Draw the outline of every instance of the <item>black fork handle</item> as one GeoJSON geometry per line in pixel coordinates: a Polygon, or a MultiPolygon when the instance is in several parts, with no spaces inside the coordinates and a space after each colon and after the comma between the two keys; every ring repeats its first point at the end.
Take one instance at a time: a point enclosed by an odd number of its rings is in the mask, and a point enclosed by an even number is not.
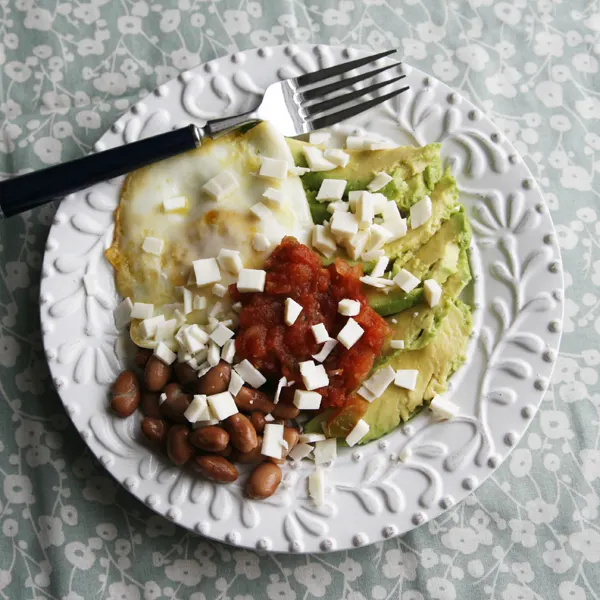
{"type": "Polygon", "coordinates": [[[147,165],[198,147],[203,133],[194,125],[190,125],[185,127],[71,161],[0,182],[0,216],[9,217],[44,204],[103,181],[117,177],[147,165]]]}

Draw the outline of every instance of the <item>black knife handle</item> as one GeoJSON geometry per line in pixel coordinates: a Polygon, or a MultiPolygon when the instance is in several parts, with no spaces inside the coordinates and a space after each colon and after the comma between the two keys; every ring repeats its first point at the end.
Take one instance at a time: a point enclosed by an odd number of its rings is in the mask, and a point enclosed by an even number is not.
{"type": "Polygon", "coordinates": [[[197,147],[201,142],[202,132],[194,125],[188,126],[74,160],[0,182],[0,216],[9,217],[44,204],[100,182],[125,174],[147,165],[197,147]]]}

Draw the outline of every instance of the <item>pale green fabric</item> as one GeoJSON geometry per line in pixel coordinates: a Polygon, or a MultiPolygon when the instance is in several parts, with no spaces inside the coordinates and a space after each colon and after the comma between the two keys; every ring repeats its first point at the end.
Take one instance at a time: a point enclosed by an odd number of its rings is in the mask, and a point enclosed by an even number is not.
{"type": "Polygon", "coordinates": [[[544,192],[560,236],[567,286],[565,335],[553,384],[533,425],[503,467],[466,501],[438,519],[400,539],[350,552],[316,556],[261,555],[206,541],[161,519],[123,490],[94,462],[66,417],[50,382],[41,346],[38,319],[38,289],[42,252],[54,209],[51,205],[0,225],[0,597],[14,599],[50,598],[59,600],[189,598],[193,600],[400,599],[582,600],[600,597],[599,450],[600,241],[600,125],[600,4],[587,0],[452,0],[299,0],[259,2],[244,0],[115,1],[0,0],[0,170],[5,173],[38,167],[84,154],[114,118],[142,95],[187,68],[220,55],[257,45],[308,42],[398,48],[404,60],[438,77],[471,98],[493,118],[527,160],[544,192]]]}

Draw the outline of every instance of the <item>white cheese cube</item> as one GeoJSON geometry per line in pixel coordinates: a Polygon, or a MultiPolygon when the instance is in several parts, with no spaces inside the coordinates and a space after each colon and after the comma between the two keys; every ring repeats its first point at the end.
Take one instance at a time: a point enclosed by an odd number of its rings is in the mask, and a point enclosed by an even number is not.
{"type": "Polygon", "coordinates": [[[371,273],[371,277],[377,277],[375,278],[382,277],[385,273],[385,271],[389,263],[389,257],[383,256],[378,259],[376,264],[371,273]]]}
{"type": "Polygon", "coordinates": [[[345,438],[347,444],[351,447],[360,441],[369,431],[370,427],[367,422],[360,418],[357,423],[351,431],[345,438]]]}
{"type": "Polygon", "coordinates": [[[329,378],[322,364],[316,365],[312,362],[312,367],[308,368],[301,372],[304,385],[310,391],[328,386],[329,384],[329,378]]]}
{"type": "Polygon", "coordinates": [[[324,152],[324,158],[330,162],[334,164],[343,168],[349,163],[350,155],[340,149],[326,149],[324,152]]]}
{"type": "Polygon", "coordinates": [[[324,324],[322,323],[315,325],[311,326],[312,331],[315,338],[315,341],[319,344],[324,343],[330,339],[330,337],[324,324]]]}
{"type": "Polygon", "coordinates": [[[300,461],[309,456],[313,451],[313,446],[307,444],[299,443],[289,452],[288,457],[295,461],[300,461]]]}
{"type": "Polygon", "coordinates": [[[228,340],[223,346],[221,353],[221,359],[230,364],[232,364],[235,356],[235,340],[228,340]]]}
{"type": "Polygon", "coordinates": [[[318,354],[312,355],[315,361],[324,362],[329,355],[333,350],[338,343],[337,340],[330,339],[326,341],[318,354]]]}
{"type": "Polygon", "coordinates": [[[377,250],[381,248],[390,240],[392,236],[391,232],[384,227],[378,224],[374,224],[369,227],[369,241],[365,249],[368,251],[377,250]]]}
{"type": "Polygon", "coordinates": [[[383,289],[394,287],[394,282],[388,279],[380,277],[366,276],[360,278],[361,282],[365,284],[376,288],[383,289]]]}
{"type": "Polygon", "coordinates": [[[161,255],[164,249],[164,240],[158,238],[146,236],[142,245],[142,250],[147,253],[159,256],[161,255]]]}
{"type": "Polygon", "coordinates": [[[373,402],[376,398],[376,396],[369,390],[364,386],[361,386],[357,391],[358,394],[363,398],[369,402],[373,402]]]}
{"type": "Polygon", "coordinates": [[[155,340],[160,341],[167,341],[173,339],[175,332],[177,328],[177,319],[170,319],[157,324],[155,335],[155,340]]]}
{"type": "Polygon", "coordinates": [[[183,288],[183,298],[184,312],[186,315],[192,312],[193,308],[193,295],[191,291],[187,288],[183,288]]]}
{"type": "Polygon", "coordinates": [[[228,391],[208,396],[207,399],[209,405],[212,411],[219,420],[223,421],[232,415],[239,412],[232,396],[228,391]]]}
{"type": "Polygon", "coordinates": [[[196,370],[206,361],[208,354],[208,348],[204,348],[199,351],[195,353],[194,358],[196,360],[197,364],[196,370]]]}
{"type": "Polygon", "coordinates": [[[432,215],[432,202],[430,196],[425,196],[425,197],[413,205],[410,209],[411,228],[415,229],[427,222],[432,215]]]}
{"type": "Polygon", "coordinates": [[[285,323],[289,326],[293,325],[304,308],[297,302],[290,298],[286,298],[284,306],[284,319],[285,323]]]}
{"type": "Polygon", "coordinates": [[[228,392],[235,398],[243,386],[244,382],[243,380],[236,371],[232,370],[231,375],[230,382],[228,388],[228,392]]]}
{"type": "Polygon", "coordinates": [[[316,197],[316,201],[338,200],[342,199],[347,182],[346,180],[338,179],[323,179],[316,197]]]}
{"type": "Polygon", "coordinates": [[[116,328],[120,329],[124,327],[131,321],[132,315],[133,304],[130,298],[126,297],[113,311],[113,315],[116,328]]]}
{"type": "Polygon", "coordinates": [[[383,248],[376,250],[371,250],[367,252],[362,252],[361,259],[365,262],[370,262],[378,260],[381,257],[385,255],[383,248]]]}
{"type": "Polygon", "coordinates": [[[275,405],[279,402],[281,391],[283,387],[287,386],[287,381],[286,377],[281,377],[278,382],[276,390],[273,401],[275,405]]]}
{"type": "Polygon", "coordinates": [[[355,235],[358,231],[358,219],[354,214],[347,212],[336,212],[332,215],[330,228],[333,235],[342,239],[348,239],[355,235]]]}
{"type": "Polygon", "coordinates": [[[261,164],[258,175],[264,177],[278,179],[286,179],[288,168],[288,161],[266,157],[261,157],[261,164]]]}
{"type": "Polygon", "coordinates": [[[178,197],[173,197],[163,200],[163,208],[165,212],[168,212],[183,209],[186,207],[187,202],[185,196],[176,196],[178,197]]]}
{"type": "Polygon", "coordinates": [[[331,135],[329,132],[325,132],[317,131],[318,132],[313,132],[309,134],[309,141],[311,144],[322,145],[327,144],[331,137],[331,135]]]}
{"type": "MultiPolygon", "coordinates": [[[[186,361],[185,361],[192,369],[197,370],[198,368],[198,362],[196,358],[193,357],[186,361]]],[[[178,362],[179,360],[179,353],[178,355],[178,362]]]]}
{"type": "Polygon", "coordinates": [[[242,293],[249,292],[260,292],[264,291],[266,277],[266,273],[264,270],[250,269],[242,269],[239,274],[237,285],[238,291],[242,293]]]}
{"type": "Polygon", "coordinates": [[[267,423],[264,428],[263,439],[261,450],[261,454],[279,459],[282,458],[282,447],[281,442],[283,439],[283,434],[284,428],[282,424],[267,423]]]}
{"type": "Polygon", "coordinates": [[[349,203],[342,201],[337,201],[335,202],[330,202],[327,206],[327,211],[331,214],[337,211],[344,212],[349,212],[349,203]]]}
{"type": "Polygon", "coordinates": [[[333,437],[328,439],[316,442],[315,446],[314,455],[315,464],[321,464],[335,460],[337,456],[337,440],[333,437]]]}
{"type": "Polygon", "coordinates": [[[424,295],[426,300],[430,307],[434,307],[438,305],[440,301],[442,293],[442,289],[437,281],[433,279],[428,279],[424,281],[424,295]]]}
{"type": "Polygon", "coordinates": [[[195,282],[198,287],[216,283],[221,280],[221,274],[216,258],[207,258],[205,259],[199,259],[192,262],[193,270],[194,268],[195,282]]]}
{"type": "Polygon", "coordinates": [[[390,344],[392,349],[403,349],[405,348],[405,344],[404,340],[391,340],[390,344]]]}
{"type": "Polygon", "coordinates": [[[415,389],[418,377],[418,370],[397,370],[395,377],[394,382],[396,386],[413,391],[415,389]]]}
{"type": "Polygon", "coordinates": [[[256,202],[249,210],[257,217],[264,222],[269,222],[273,219],[273,214],[270,208],[261,202],[256,202]]]}
{"type": "Polygon", "coordinates": [[[369,232],[365,230],[359,230],[350,240],[342,240],[342,243],[346,250],[349,256],[353,260],[358,260],[362,254],[369,240],[369,232]]]}
{"type": "Polygon", "coordinates": [[[388,201],[385,195],[381,193],[370,193],[373,204],[374,210],[375,215],[382,214],[384,210],[386,204],[388,204],[388,201]]]}
{"type": "Polygon", "coordinates": [[[211,340],[220,347],[224,346],[224,344],[234,336],[234,332],[220,323],[215,329],[210,336],[211,340]]]}
{"type": "Polygon", "coordinates": [[[336,250],[337,246],[334,238],[326,227],[322,225],[317,225],[313,228],[312,237],[312,246],[327,258],[331,257],[336,250]]]}
{"type": "Polygon", "coordinates": [[[316,506],[318,507],[323,505],[325,501],[325,481],[324,472],[321,467],[316,467],[314,472],[308,477],[308,489],[309,495],[313,500],[316,506]]]}
{"type": "Polygon", "coordinates": [[[361,150],[366,148],[368,143],[369,143],[367,138],[363,136],[353,135],[349,135],[346,139],[346,149],[357,150],[361,150]]]}
{"type": "Polygon", "coordinates": [[[155,337],[157,330],[158,326],[165,322],[164,315],[160,314],[155,317],[148,318],[143,320],[140,324],[140,333],[143,338],[147,339],[151,339],[155,337]]]}
{"type": "Polygon", "coordinates": [[[213,286],[212,291],[213,295],[223,298],[227,293],[228,289],[226,287],[219,283],[218,283],[213,286]]]}
{"type": "Polygon", "coordinates": [[[311,146],[304,146],[303,151],[308,165],[311,171],[328,171],[336,168],[337,165],[325,159],[322,150],[311,146]]]}
{"type": "Polygon", "coordinates": [[[349,191],[348,195],[348,199],[349,205],[351,210],[355,210],[357,201],[359,200],[361,196],[365,193],[364,190],[352,190],[354,191],[349,191]]]}
{"type": "Polygon", "coordinates": [[[190,422],[193,423],[197,422],[203,414],[208,408],[207,399],[206,395],[194,395],[192,401],[184,413],[184,417],[190,422]]]}
{"type": "Polygon", "coordinates": [[[200,378],[204,376],[212,367],[208,362],[207,360],[206,362],[200,365],[198,370],[197,373],[197,377],[200,378]]]}
{"type": "Polygon", "coordinates": [[[395,380],[396,372],[389,364],[387,366],[378,370],[362,384],[377,397],[380,397],[386,390],[391,383],[395,380]]]}
{"type": "Polygon", "coordinates": [[[240,313],[243,307],[242,303],[241,302],[237,302],[232,305],[232,308],[236,313],[240,313]]]}
{"type": "Polygon", "coordinates": [[[268,414],[264,416],[266,422],[273,422],[275,420],[273,416],[270,414],[268,414]]]}
{"type": "Polygon", "coordinates": [[[159,399],[159,406],[167,400],[167,396],[164,392],[160,394],[159,399]]]}
{"type": "Polygon", "coordinates": [[[154,350],[154,355],[164,363],[168,365],[172,364],[176,359],[177,355],[165,344],[160,341],[154,350]]]}
{"type": "Polygon", "coordinates": [[[432,399],[429,407],[436,416],[442,419],[450,419],[456,417],[460,412],[459,406],[442,396],[437,395],[432,399]]]}
{"type": "Polygon", "coordinates": [[[301,176],[309,172],[310,172],[310,168],[306,167],[292,166],[288,168],[288,172],[295,175],[301,176]]]}
{"type": "Polygon", "coordinates": [[[279,206],[283,203],[284,199],[282,190],[273,187],[269,187],[263,192],[262,196],[267,200],[273,203],[274,205],[279,206]]]}
{"type": "Polygon", "coordinates": [[[223,306],[222,302],[219,301],[214,304],[209,313],[209,324],[211,320],[211,318],[214,319],[223,312],[223,306]]]}
{"type": "Polygon", "coordinates": [[[266,378],[246,359],[234,366],[234,370],[240,375],[245,382],[255,388],[259,388],[266,382],[266,378]]]}
{"type": "Polygon", "coordinates": [[[383,216],[383,225],[391,234],[390,242],[401,238],[405,236],[407,232],[407,220],[401,217],[399,210],[395,202],[386,202],[382,212],[383,216]]]}
{"type": "Polygon", "coordinates": [[[368,227],[372,224],[374,216],[374,208],[370,192],[362,192],[356,203],[355,213],[359,223],[359,227],[363,228],[363,229],[368,227]]]}
{"type": "Polygon", "coordinates": [[[420,280],[413,275],[405,269],[401,269],[398,274],[394,277],[393,281],[404,291],[408,293],[414,289],[420,284],[420,280]]]}
{"type": "Polygon", "coordinates": [[[134,302],[130,315],[132,319],[147,319],[153,316],[154,309],[154,305],[148,303],[134,302]]]}
{"type": "Polygon", "coordinates": [[[357,316],[360,312],[360,302],[358,301],[346,298],[338,302],[338,313],[344,316],[352,317],[353,316],[357,316]]]}
{"type": "Polygon", "coordinates": [[[185,333],[190,336],[193,337],[199,341],[204,344],[208,343],[209,339],[209,335],[201,328],[197,324],[193,324],[186,328],[185,333]]]}
{"type": "Polygon", "coordinates": [[[219,363],[220,359],[220,348],[212,339],[209,343],[208,350],[207,360],[210,365],[214,367],[219,363]]]}
{"type": "Polygon", "coordinates": [[[314,369],[316,365],[315,365],[314,361],[310,360],[306,360],[308,361],[303,361],[298,364],[300,372],[302,375],[307,374],[312,370],[314,369]]]}
{"type": "Polygon", "coordinates": [[[261,233],[256,233],[253,238],[252,244],[254,249],[258,252],[264,252],[268,251],[271,247],[271,242],[267,236],[261,233]]]}
{"type": "Polygon", "coordinates": [[[320,433],[307,433],[305,434],[300,434],[298,439],[299,443],[313,443],[327,439],[325,435],[320,433]]]}
{"type": "Polygon", "coordinates": [[[322,397],[319,393],[313,391],[309,391],[301,390],[297,389],[294,394],[293,402],[296,407],[301,410],[316,410],[320,408],[322,397]]]}
{"type": "Polygon", "coordinates": [[[347,322],[337,336],[338,341],[346,348],[349,349],[361,338],[364,333],[363,329],[353,318],[349,318],[347,322]]]}
{"type": "Polygon", "coordinates": [[[243,266],[239,251],[227,249],[221,249],[217,257],[218,265],[224,270],[235,275],[237,275],[242,270],[243,266]]]}
{"type": "Polygon", "coordinates": [[[239,183],[233,174],[228,171],[223,171],[205,183],[202,187],[204,191],[216,200],[221,200],[229,195],[239,187],[239,183]]]}
{"type": "Polygon", "coordinates": [[[207,307],[207,302],[206,297],[201,296],[197,295],[194,295],[193,302],[193,310],[203,310],[207,307]]]}
{"type": "Polygon", "coordinates": [[[367,186],[368,190],[372,192],[376,192],[386,186],[393,178],[385,172],[378,172],[375,176],[371,182],[367,186]]]}

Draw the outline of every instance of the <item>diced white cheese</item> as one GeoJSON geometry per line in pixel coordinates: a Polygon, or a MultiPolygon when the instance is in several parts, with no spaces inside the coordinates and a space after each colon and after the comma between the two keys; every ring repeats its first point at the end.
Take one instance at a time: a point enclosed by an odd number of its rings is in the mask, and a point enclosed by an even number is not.
{"type": "Polygon", "coordinates": [[[304,146],[303,151],[308,165],[311,171],[326,171],[334,169],[338,166],[337,165],[324,158],[323,151],[318,148],[310,146],[304,146]]]}
{"type": "Polygon", "coordinates": [[[261,157],[261,165],[258,174],[259,176],[277,179],[286,179],[288,168],[288,162],[284,160],[270,158],[268,157],[261,157]]]}
{"type": "Polygon", "coordinates": [[[159,399],[159,406],[167,400],[167,396],[164,392],[160,394],[159,399]]]}
{"type": "Polygon", "coordinates": [[[140,324],[140,333],[143,338],[148,339],[154,338],[156,334],[158,326],[165,322],[164,315],[160,314],[155,317],[148,318],[143,320],[140,324]]]}
{"type": "Polygon", "coordinates": [[[154,350],[154,355],[163,362],[168,365],[172,364],[176,359],[177,355],[172,351],[171,351],[167,345],[160,341],[154,350]]]}
{"type": "Polygon", "coordinates": [[[228,289],[226,287],[219,283],[218,283],[213,286],[212,291],[213,294],[218,297],[224,297],[227,293],[228,289]]]}
{"type": "Polygon", "coordinates": [[[363,136],[353,135],[349,135],[346,139],[346,149],[357,150],[361,150],[366,148],[368,143],[368,139],[363,136]]]}
{"type": "Polygon", "coordinates": [[[380,277],[375,277],[367,275],[367,276],[360,277],[360,281],[366,285],[381,289],[389,288],[394,287],[394,283],[392,280],[380,277]]]}
{"type": "Polygon", "coordinates": [[[386,390],[391,383],[395,380],[396,372],[389,364],[387,366],[377,371],[362,384],[377,397],[380,397],[386,390]]]}
{"type": "Polygon", "coordinates": [[[266,422],[273,422],[275,420],[273,416],[270,414],[266,414],[264,418],[266,422]]]}
{"type": "Polygon", "coordinates": [[[254,249],[258,252],[263,252],[268,251],[271,247],[271,242],[267,236],[261,233],[254,233],[252,244],[254,249]]]}
{"type": "Polygon", "coordinates": [[[186,288],[183,288],[183,298],[184,312],[186,315],[192,312],[193,308],[193,296],[192,291],[186,288]]]}
{"type": "Polygon", "coordinates": [[[200,365],[206,361],[208,353],[208,348],[204,348],[199,351],[195,353],[194,357],[197,363],[199,369],[200,365]]]}
{"type": "Polygon", "coordinates": [[[429,407],[436,416],[442,419],[450,419],[456,417],[460,412],[459,406],[442,396],[437,395],[432,399],[429,407]]]}
{"type": "Polygon", "coordinates": [[[279,401],[282,388],[287,386],[287,378],[284,376],[279,379],[273,401],[276,405],[279,401]]]}
{"type": "Polygon", "coordinates": [[[205,297],[204,296],[194,295],[193,302],[193,310],[203,310],[205,309],[207,305],[207,301],[205,297]]]}
{"type": "Polygon", "coordinates": [[[349,212],[349,203],[342,201],[337,201],[335,202],[330,202],[327,206],[327,211],[331,214],[337,211],[344,212],[349,212]]]}
{"type": "Polygon", "coordinates": [[[204,349],[208,335],[195,324],[194,324],[189,327],[183,329],[180,342],[190,354],[195,354],[204,349]]]}
{"type": "Polygon", "coordinates": [[[146,236],[142,245],[142,250],[147,253],[159,256],[161,255],[164,249],[164,240],[158,238],[146,236]]]}
{"type": "Polygon", "coordinates": [[[313,230],[312,235],[312,246],[318,251],[328,258],[331,257],[336,250],[336,242],[334,238],[326,227],[322,225],[316,225],[313,230]]]}
{"type": "Polygon", "coordinates": [[[243,386],[244,382],[243,380],[236,371],[232,370],[231,375],[230,382],[228,387],[228,391],[233,397],[237,396],[237,395],[243,386]]]}
{"type": "Polygon", "coordinates": [[[318,201],[325,201],[330,200],[334,201],[342,199],[347,182],[346,180],[340,179],[323,179],[320,186],[316,199],[318,201]]]}
{"type": "Polygon", "coordinates": [[[385,172],[378,172],[375,176],[371,182],[367,186],[368,190],[372,192],[376,192],[386,186],[393,178],[385,172]]]}
{"type": "Polygon", "coordinates": [[[315,363],[311,360],[306,360],[308,361],[303,361],[298,364],[301,375],[307,374],[308,373],[316,367],[315,363]]]}
{"type": "Polygon", "coordinates": [[[163,208],[165,212],[168,212],[182,209],[186,207],[187,201],[185,196],[176,196],[163,200],[163,208]]]}
{"type": "Polygon", "coordinates": [[[204,344],[208,343],[209,339],[209,335],[201,328],[197,324],[193,324],[186,328],[185,333],[190,336],[193,337],[199,341],[204,344]]]}
{"type": "Polygon", "coordinates": [[[209,405],[212,411],[219,420],[223,421],[232,415],[238,413],[238,410],[233,397],[228,391],[226,391],[221,393],[208,396],[207,399],[209,405]]]}
{"type": "Polygon", "coordinates": [[[284,306],[284,319],[285,323],[289,326],[293,325],[304,308],[298,303],[291,298],[286,298],[284,306]]]}
{"type": "Polygon", "coordinates": [[[228,171],[223,171],[205,183],[202,187],[202,189],[216,200],[220,200],[226,197],[239,188],[239,183],[233,174],[228,171]]]}
{"type": "Polygon", "coordinates": [[[363,398],[369,402],[373,402],[376,398],[376,396],[369,390],[364,386],[361,386],[357,391],[358,394],[363,398]]]}
{"type": "Polygon", "coordinates": [[[432,215],[432,202],[430,196],[426,196],[410,207],[411,228],[415,229],[427,222],[432,215]]]}
{"type": "Polygon", "coordinates": [[[405,269],[401,269],[398,274],[394,277],[393,281],[404,291],[408,293],[414,289],[420,284],[420,280],[413,275],[405,269]]]}
{"type": "Polygon", "coordinates": [[[360,441],[369,431],[370,427],[367,422],[360,418],[357,423],[351,431],[345,438],[347,444],[351,447],[360,441]]]}
{"type": "Polygon", "coordinates": [[[332,215],[331,222],[331,232],[334,236],[338,236],[343,239],[346,238],[350,238],[358,232],[358,219],[354,214],[347,212],[336,212],[332,215]]]}
{"type": "Polygon", "coordinates": [[[273,214],[270,208],[261,202],[257,202],[249,209],[253,214],[260,219],[265,222],[270,222],[273,217],[273,214]]]}
{"type": "Polygon", "coordinates": [[[385,271],[389,263],[389,259],[387,256],[383,256],[378,259],[376,264],[370,274],[371,276],[376,278],[381,277],[385,274],[385,271]]]}
{"type": "Polygon", "coordinates": [[[340,241],[346,249],[349,255],[352,260],[358,260],[367,245],[369,238],[369,232],[364,230],[360,230],[349,239],[340,239],[340,241]]]}
{"type": "Polygon", "coordinates": [[[208,408],[207,399],[206,395],[194,395],[192,401],[184,413],[184,417],[191,423],[197,422],[199,419],[208,408]]]}
{"type": "Polygon", "coordinates": [[[148,303],[134,302],[130,315],[132,319],[147,319],[153,316],[154,309],[154,305],[148,303]]]}
{"type": "Polygon", "coordinates": [[[388,201],[385,195],[381,193],[371,193],[371,198],[373,202],[374,210],[375,215],[382,214],[385,206],[388,202],[388,201]]]}
{"type": "Polygon", "coordinates": [[[261,450],[261,454],[279,459],[282,458],[282,447],[281,442],[283,439],[284,428],[282,424],[266,423],[263,434],[263,440],[261,450]]]}
{"type": "Polygon", "coordinates": [[[384,251],[383,249],[380,249],[376,250],[371,250],[367,252],[363,252],[362,256],[361,254],[361,259],[366,262],[371,262],[379,259],[380,257],[385,255],[384,251]]]}
{"type": "Polygon", "coordinates": [[[211,366],[215,366],[219,363],[220,359],[220,348],[212,339],[209,343],[208,350],[207,361],[211,366]]]}
{"type": "Polygon", "coordinates": [[[192,262],[192,264],[194,271],[196,284],[198,287],[216,283],[221,280],[221,274],[216,258],[207,258],[205,259],[199,259],[192,262]]]}
{"type": "MultiPolygon", "coordinates": [[[[198,368],[198,362],[196,358],[192,357],[189,360],[185,361],[192,369],[197,370],[198,368]]],[[[178,355],[178,361],[179,359],[179,353],[178,355]]]]}
{"type": "Polygon", "coordinates": [[[386,202],[383,208],[382,214],[383,216],[383,225],[392,235],[389,241],[394,241],[405,236],[407,232],[407,220],[401,217],[398,207],[395,202],[386,202]]]}
{"type": "Polygon", "coordinates": [[[316,410],[320,408],[322,397],[319,393],[313,391],[309,391],[297,389],[294,394],[293,402],[296,407],[301,410],[316,410]]]}
{"type": "Polygon", "coordinates": [[[242,269],[239,274],[237,285],[238,291],[242,293],[249,292],[260,292],[264,291],[266,277],[266,273],[264,270],[250,269],[242,269]]]}
{"type": "Polygon", "coordinates": [[[126,297],[113,311],[113,314],[115,325],[117,329],[121,329],[131,321],[132,315],[133,304],[130,298],[126,297]]]}
{"type": "Polygon", "coordinates": [[[243,267],[243,265],[239,251],[228,249],[221,249],[217,257],[218,265],[224,270],[235,275],[239,273],[243,267]]]}
{"type": "Polygon", "coordinates": [[[310,168],[305,167],[293,166],[292,166],[287,170],[291,173],[295,175],[301,176],[309,172],[310,172],[310,168]]]}
{"type": "Polygon", "coordinates": [[[299,443],[314,443],[326,439],[326,435],[319,433],[308,433],[304,434],[300,434],[298,439],[299,443]]]}
{"type": "Polygon", "coordinates": [[[314,472],[308,476],[308,489],[309,495],[313,500],[316,506],[322,506],[325,501],[325,483],[324,472],[321,467],[316,467],[314,472]]]}
{"type": "Polygon", "coordinates": [[[281,189],[274,188],[269,186],[262,194],[263,198],[271,202],[275,205],[278,206],[282,204],[284,200],[283,193],[281,189]]]}
{"type": "Polygon", "coordinates": [[[404,340],[391,340],[390,344],[392,349],[404,349],[405,345],[405,344],[404,340]]]}
{"type": "Polygon", "coordinates": [[[434,307],[438,305],[440,301],[442,293],[442,289],[437,281],[433,279],[428,279],[424,281],[424,295],[426,300],[430,307],[434,307]]]}
{"type": "Polygon", "coordinates": [[[243,361],[234,366],[234,370],[240,375],[245,382],[255,388],[259,388],[266,382],[266,378],[245,358],[243,361]]]}
{"type": "Polygon", "coordinates": [[[418,377],[418,370],[397,370],[395,377],[394,382],[396,386],[413,391],[415,389],[418,377]]]}
{"type": "Polygon", "coordinates": [[[363,329],[353,318],[349,318],[346,324],[338,334],[337,339],[345,348],[349,349],[361,338],[364,333],[363,329]]]}
{"type": "Polygon", "coordinates": [[[303,382],[306,388],[310,391],[324,387],[329,386],[329,378],[322,364],[316,365],[311,360],[312,366],[301,371],[303,382]]]}
{"type": "Polygon", "coordinates": [[[310,444],[299,443],[289,452],[288,456],[295,461],[300,461],[307,457],[312,453],[314,448],[310,444]]]}
{"type": "Polygon", "coordinates": [[[344,316],[352,317],[357,316],[360,312],[360,302],[358,301],[346,298],[338,302],[338,313],[344,316]]]}
{"type": "Polygon", "coordinates": [[[200,365],[198,370],[197,373],[197,377],[200,378],[204,376],[212,367],[208,362],[207,360],[206,362],[200,365]]]}
{"type": "Polygon", "coordinates": [[[356,203],[355,213],[359,222],[359,227],[364,229],[368,227],[372,224],[374,217],[374,210],[372,198],[370,192],[362,192],[356,203]]]}
{"type": "Polygon", "coordinates": [[[160,341],[166,341],[170,340],[174,337],[177,326],[177,319],[170,319],[158,324],[156,328],[155,336],[155,340],[160,341]]]}
{"type": "Polygon", "coordinates": [[[223,306],[222,302],[219,301],[214,304],[209,313],[209,323],[211,318],[216,318],[217,316],[223,312],[223,306]]]}
{"type": "Polygon", "coordinates": [[[333,437],[328,439],[316,442],[315,446],[314,455],[315,464],[321,464],[332,461],[337,457],[337,440],[333,437]]]}
{"type": "Polygon", "coordinates": [[[392,236],[391,232],[384,227],[378,224],[374,224],[369,227],[369,241],[366,248],[367,251],[377,250],[381,248],[390,240],[392,236]]]}
{"type": "Polygon", "coordinates": [[[364,190],[354,190],[348,192],[348,199],[349,205],[351,210],[355,210],[357,202],[364,192],[364,190]]]}
{"type": "Polygon", "coordinates": [[[241,311],[243,307],[241,302],[237,302],[232,305],[232,309],[237,313],[241,312],[241,311]]]}
{"type": "Polygon", "coordinates": [[[325,132],[317,131],[318,132],[313,132],[309,134],[309,142],[312,144],[322,145],[327,144],[331,137],[331,135],[329,132],[325,132]]]}
{"type": "Polygon", "coordinates": [[[330,337],[324,324],[320,322],[319,324],[311,326],[312,331],[315,338],[315,341],[319,344],[324,343],[330,339],[330,337]]]}
{"type": "Polygon", "coordinates": [[[338,340],[330,339],[326,341],[318,354],[312,355],[315,361],[324,362],[329,355],[333,350],[338,343],[338,340]]]}
{"type": "Polygon", "coordinates": [[[324,152],[324,158],[330,162],[334,164],[343,168],[349,163],[350,155],[340,149],[326,149],[324,152]]]}
{"type": "Polygon", "coordinates": [[[234,336],[234,332],[227,327],[223,326],[223,324],[219,324],[215,329],[210,336],[210,339],[216,343],[219,347],[223,347],[225,343],[229,340],[234,336]]]}
{"type": "Polygon", "coordinates": [[[223,346],[221,353],[221,359],[230,364],[232,364],[235,356],[235,340],[228,340],[223,346]]]}

